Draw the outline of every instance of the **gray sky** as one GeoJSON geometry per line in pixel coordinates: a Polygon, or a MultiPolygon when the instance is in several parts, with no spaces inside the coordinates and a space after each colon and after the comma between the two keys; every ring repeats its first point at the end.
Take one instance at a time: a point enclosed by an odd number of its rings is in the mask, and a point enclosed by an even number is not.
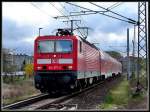
{"type": "MultiPolygon", "coordinates": [[[[33,54],[33,46],[35,38],[38,36],[38,28],[40,27],[44,28],[41,31],[41,35],[51,35],[53,31],[57,28],[67,27],[71,24],[66,24],[61,21],[66,20],[68,19],[59,19],[57,20],[52,17],[58,16],[62,16],[62,13],[66,15],[70,12],[80,11],[84,9],[82,9],[72,6],[63,2],[8,2],[3,2],[2,5],[2,44],[4,48],[7,48],[14,49],[16,53],[25,53],[30,55],[33,54]]],[[[89,35],[87,39],[91,42],[97,42],[101,44],[97,45],[100,49],[105,50],[117,50],[123,52],[127,52],[125,47],[115,47],[116,46],[126,46],[126,29],[130,27],[130,45],[131,47],[130,52],[132,52],[133,26],[133,25],[128,23],[113,19],[110,18],[99,14],[95,14],[91,15],[75,17],[71,18],[73,19],[81,19],[81,23],[82,24],[78,23],[79,26],[87,26],[93,29],[89,31],[89,35]],[[111,46],[115,46],[113,47],[109,47],[111,46]]],[[[114,11],[120,14],[133,19],[137,21],[137,2],[123,2],[119,5],[111,10],[114,11]]],[[[84,7],[89,8],[93,10],[99,10],[99,11],[103,10],[87,2],[74,2],[74,4],[77,4],[84,7]]],[[[117,2],[96,2],[96,5],[97,4],[106,8],[107,8],[116,3],[117,2]]],[[[78,31],[74,33],[78,34],[78,31]]],[[[123,56],[127,54],[123,53],[123,56]]]]}

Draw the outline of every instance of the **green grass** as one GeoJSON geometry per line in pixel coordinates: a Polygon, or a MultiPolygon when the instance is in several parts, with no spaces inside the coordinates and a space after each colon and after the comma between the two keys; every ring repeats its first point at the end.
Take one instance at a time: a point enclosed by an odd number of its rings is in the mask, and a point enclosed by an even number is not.
{"type": "Polygon", "coordinates": [[[125,79],[119,84],[118,85],[118,86],[109,91],[109,92],[105,98],[105,99],[104,103],[100,105],[100,109],[113,109],[127,105],[129,100],[131,97],[129,87],[129,82],[125,79]]]}
{"type": "MultiPolygon", "coordinates": [[[[127,79],[126,81],[126,76],[122,82],[121,82],[116,86],[109,91],[105,98],[104,103],[103,102],[100,106],[99,104],[99,109],[109,109],[111,110],[119,108],[121,109],[122,108],[124,109],[130,105],[130,103],[135,104],[135,105],[141,103],[139,102],[143,101],[146,95],[146,91],[143,91],[136,95],[133,93],[135,93],[135,89],[131,89],[134,87],[135,88],[136,83],[137,79],[134,77],[128,81],[127,79]]],[[[140,77],[140,82],[143,84],[145,81],[145,77],[141,76],[143,77],[140,77]]]]}

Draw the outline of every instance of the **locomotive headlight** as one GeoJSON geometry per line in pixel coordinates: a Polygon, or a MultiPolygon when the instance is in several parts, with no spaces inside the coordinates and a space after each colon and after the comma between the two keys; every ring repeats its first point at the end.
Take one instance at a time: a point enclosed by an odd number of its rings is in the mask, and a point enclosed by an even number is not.
{"type": "Polygon", "coordinates": [[[37,68],[38,70],[42,69],[42,67],[38,66],[37,68]]]}
{"type": "Polygon", "coordinates": [[[68,66],[68,69],[72,69],[72,66],[68,66]]]}

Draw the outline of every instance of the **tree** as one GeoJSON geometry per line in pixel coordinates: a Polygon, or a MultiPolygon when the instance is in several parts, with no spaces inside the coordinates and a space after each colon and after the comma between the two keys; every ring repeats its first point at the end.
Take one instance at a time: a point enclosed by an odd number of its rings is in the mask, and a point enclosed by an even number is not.
{"type": "Polygon", "coordinates": [[[25,74],[25,75],[29,77],[33,76],[33,64],[26,64],[24,68],[25,74]]]}
{"type": "Polygon", "coordinates": [[[22,71],[25,67],[26,63],[25,59],[22,63],[21,68],[22,71]]]}
{"type": "Polygon", "coordinates": [[[107,53],[114,58],[119,59],[123,57],[119,52],[115,51],[106,51],[106,53],[107,53]]]}

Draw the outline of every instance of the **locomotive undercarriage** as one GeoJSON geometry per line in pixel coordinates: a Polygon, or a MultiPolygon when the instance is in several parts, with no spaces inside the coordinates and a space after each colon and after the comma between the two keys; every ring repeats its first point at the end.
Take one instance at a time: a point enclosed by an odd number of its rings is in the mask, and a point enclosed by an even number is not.
{"type": "MultiPolygon", "coordinates": [[[[83,79],[77,79],[77,72],[75,71],[64,71],[60,72],[56,71],[51,72],[47,71],[36,71],[35,74],[35,87],[41,91],[43,93],[61,93],[65,92],[66,93],[74,91],[85,88],[93,84],[102,80],[105,80],[105,75],[103,75],[96,77],[89,78],[83,79]]],[[[116,76],[117,75],[113,74],[112,77],[116,76]]]]}
{"type": "Polygon", "coordinates": [[[76,76],[76,72],[74,71],[60,71],[62,72],[55,71],[51,72],[47,71],[36,71],[35,74],[35,87],[41,91],[42,92],[46,92],[50,93],[60,91],[69,91],[69,90],[74,88],[75,84],[76,76]]]}

